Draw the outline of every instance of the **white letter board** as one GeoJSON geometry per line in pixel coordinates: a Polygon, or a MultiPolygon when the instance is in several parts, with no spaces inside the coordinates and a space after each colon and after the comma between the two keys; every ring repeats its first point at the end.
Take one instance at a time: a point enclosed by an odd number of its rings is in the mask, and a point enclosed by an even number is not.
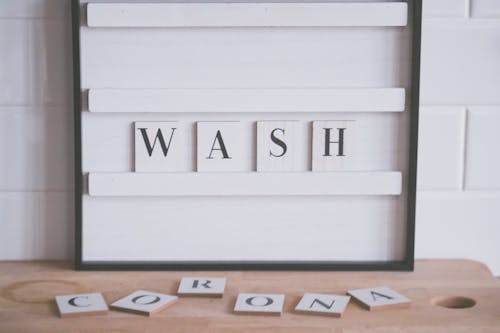
{"type": "Polygon", "coordinates": [[[133,2],[73,0],[73,35],[75,100],[76,202],[76,268],[81,269],[357,269],[412,270],[413,262],[421,11],[421,1],[221,2],[133,2]]]}

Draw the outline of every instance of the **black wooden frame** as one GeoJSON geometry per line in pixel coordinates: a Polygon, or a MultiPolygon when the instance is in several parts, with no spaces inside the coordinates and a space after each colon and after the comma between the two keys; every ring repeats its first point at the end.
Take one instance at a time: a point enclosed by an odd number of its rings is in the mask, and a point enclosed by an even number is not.
{"type": "Polygon", "coordinates": [[[405,259],[400,261],[254,261],[177,261],[171,262],[155,261],[147,262],[123,261],[115,262],[101,261],[95,262],[82,260],[82,198],[83,192],[81,154],[81,105],[82,95],[80,83],[80,0],[72,0],[73,70],[74,124],[75,180],[75,269],[80,270],[293,270],[344,271],[412,271],[414,267],[414,249],[415,227],[416,193],[418,131],[419,109],[420,61],[422,9],[422,0],[411,0],[411,9],[413,26],[412,51],[412,74],[410,125],[407,207],[406,240],[405,259]]]}

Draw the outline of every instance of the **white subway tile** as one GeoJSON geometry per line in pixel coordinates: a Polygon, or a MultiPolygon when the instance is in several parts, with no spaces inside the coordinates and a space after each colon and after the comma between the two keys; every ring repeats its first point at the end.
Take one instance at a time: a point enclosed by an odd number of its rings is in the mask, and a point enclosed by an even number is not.
{"type": "Polygon", "coordinates": [[[28,259],[36,257],[36,250],[35,242],[38,211],[38,195],[35,193],[28,193],[14,192],[4,193],[0,192],[0,260],[13,260],[28,259]]]}
{"type": "Polygon", "coordinates": [[[59,192],[52,193],[34,192],[0,192],[0,260],[52,259],[69,259],[73,258],[74,236],[74,214],[73,193],[59,192]]]}
{"type": "Polygon", "coordinates": [[[74,252],[74,226],[75,222],[74,207],[74,197],[73,192],[44,192],[40,193],[38,220],[36,236],[36,259],[72,259],[74,252]]]}
{"type": "Polygon", "coordinates": [[[426,22],[423,27],[421,81],[421,103],[427,105],[469,105],[500,104],[500,67],[498,42],[500,37],[500,20],[480,21],[469,20],[465,21],[446,21],[426,22]]]}
{"type": "Polygon", "coordinates": [[[460,189],[462,185],[463,143],[464,139],[463,135],[464,123],[464,108],[458,107],[422,107],[420,110],[419,133],[418,168],[418,188],[427,190],[444,189],[460,189]]]}
{"type": "Polygon", "coordinates": [[[0,3],[0,18],[62,18],[70,16],[71,1],[67,0],[2,0],[0,3]]]}
{"type": "Polygon", "coordinates": [[[28,43],[30,32],[30,24],[22,20],[0,20],[0,105],[23,105],[26,101],[30,99],[30,89],[31,73],[28,65],[29,61],[29,48],[28,43]]]}
{"type": "Polygon", "coordinates": [[[479,260],[487,264],[495,275],[500,275],[500,262],[499,258],[500,246],[498,239],[500,232],[500,191],[470,192],[440,192],[427,191],[418,193],[417,206],[416,239],[416,258],[463,258],[479,260]]]}
{"type": "Polygon", "coordinates": [[[422,9],[423,11],[423,18],[448,17],[465,17],[466,13],[467,13],[466,9],[468,5],[468,0],[424,0],[422,9]]]}
{"type": "Polygon", "coordinates": [[[73,116],[68,110],[60,108],[34,108],[12,107],[0,107],[0,154],[2,161],[0,165],[0,191],[34,191],[71,190],[73,186],[73,126],[72,122],[73,116]]]}
{"type": "Polygon", "coordinates": [[[26,103],[32,105],[46,105],[50,106],[65,105],[69,105],[71,101],[72,91],[72,74],[71,29],[71,25],[69,21],[57,20],[35,20],[31,22],[31,33],[29,41],[29,70],[32,76],[31,81],[31,100],[26,103]]]}
{"type": "Polygon", "coordinates": [[[471,13],[472,17],[477,18],[500,18],[500,0],[471,0],[471,13]]]}
{"type": "Polygon", "coordinates": [[[475,107],[469,108],[468,116],[466,144],[466,162],[465,169],[466,173],[465,181],[466,189],[495,189],[500,190],[500,106],[495,107],[475,107]]]}
{"type": "Polygon", "coordinates": [[[69,21],[57,20],[0,20],[0,105],[9,106],[42,105],[54,106],[59,105],[70,105],[72,93],[71,48],[71,27],[69,21]]]}

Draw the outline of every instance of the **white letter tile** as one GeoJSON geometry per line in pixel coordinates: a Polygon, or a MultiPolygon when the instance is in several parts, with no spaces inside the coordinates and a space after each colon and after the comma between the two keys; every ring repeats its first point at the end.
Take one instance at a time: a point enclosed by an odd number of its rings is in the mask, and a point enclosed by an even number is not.
{"type": "Polygon", "coordinates": [[[139,290],[111,304],[112,309],[120,310],[140,314],[151,316],[156,313],[159,312],[172,305],[178,300],[177,296],[163,294],[149,291],[139,290]]]}
{"type": "Polygon", "coordinates": [[[234,309],[234,313],[247,314],[276,315],[280,316],[283,308],[285,296],[281,294],[250,294],[242,293],[238,295],[234,309]]]}
{"type": "Polygon", "coordinates": [[[178,291],[178,295],[187,296],[199,296],[218,297],[222,297],[225,289],[226,278],[195,277],[183,277],[179,285],[178,291]]]}
{"type": "Polygon", "coordinates": [[[355,298],[358,301],[366,308],[371,311],[374,310],[379,310],[393,308],[406,308],[410,306],[411,302],[409,299],[388,287],[374,287],[376,288],[371,288],[352,290],[348,291],[348,294],[355,298]]]}
{"type": "Polygon", "coordinates": [[[91,293],[89,294],[83,294],[63,295],[55,297],[56,303],[58,307],[60,316],[65,317],[82,316],[91,315],[106,314],[108,311],[108,307],[101,293],[91,293]]]}
{"type": "Polygon", "coordinates": [[[335,317],[341,317],[348,304],[350,300],[350,296],[337,295],[329,294],[320,294],[306,293],[297,305],[295,309],[296,312],[312,314],[327,315],[335,317]]]}

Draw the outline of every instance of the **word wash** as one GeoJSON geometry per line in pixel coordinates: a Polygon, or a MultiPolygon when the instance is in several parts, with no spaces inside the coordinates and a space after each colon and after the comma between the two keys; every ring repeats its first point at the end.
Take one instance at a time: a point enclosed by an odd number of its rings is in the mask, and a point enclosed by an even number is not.
{"type": "MultiPolygon", "coordinates": [[[[170,172],[182,170],[182,161],[186,159],[185,155],[187,149],[192,149],[192,145],[186,144],[186,129],[176,121],[162,121],[158,122],[135,122],[134,126],[135,134],[135,172],[170,172]]],[[[240,121],[201,121],[196,123],[196,150],[197,172],[214,172],[241,171],[244,160],[242,152],[242,127],[240,121]]],[[[278,172],[299,171],[298,159],[302,158],[304,142],[309,140],[299,129],[300,123],[296,121],[257,121],[256,126],[257,132],[255,150],[257,171],[264,172],[274,171],[278,172]]],[[[312,139],[311,154],[313,171],[328,171],[345,170],[349,168],[349,162],[353,153],[351,141],[353,140],[355,120],[325,120],[312,122],[312,139]]]]}

